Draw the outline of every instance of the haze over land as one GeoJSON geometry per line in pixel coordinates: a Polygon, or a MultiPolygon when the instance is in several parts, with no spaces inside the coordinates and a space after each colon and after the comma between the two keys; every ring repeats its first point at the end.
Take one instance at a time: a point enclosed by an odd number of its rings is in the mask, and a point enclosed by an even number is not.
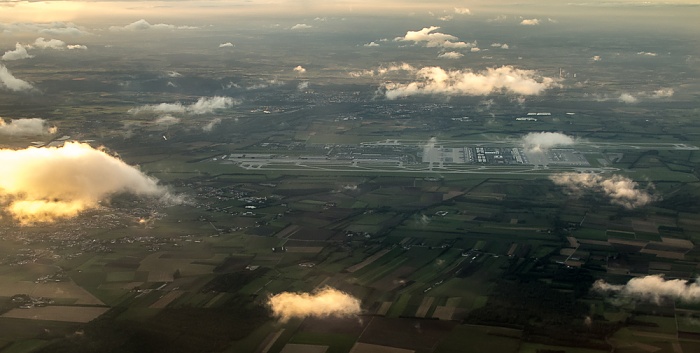
{"type": "Polygon", "coordinates": [[[700,350],[697,269],[700,264],[700,107],[700,4],[697,0],[523,1],[214,0],[210,1],[0,1],[0,352],[259,352],[276,353],[313,352],[463,352],[465,347],[481,352],[692,352],[700,350]]]}

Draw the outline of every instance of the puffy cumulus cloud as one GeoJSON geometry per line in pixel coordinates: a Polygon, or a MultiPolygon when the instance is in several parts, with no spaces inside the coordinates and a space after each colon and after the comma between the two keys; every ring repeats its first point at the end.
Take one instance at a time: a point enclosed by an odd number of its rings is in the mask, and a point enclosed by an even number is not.
{"type": "Polygon", "coordinates": [[[481,50],[481,49],[477,47],[474,47],[470,49],[470,52],[480,52],[481,50]]]}
{"type": "Polygon", "coordinates": [[[44,119],[36,118],[12,119],[8,122],[1,118],[0,119],[0,135],[21,136],[31,136],[51,134],[56,132],[55,127],[49,127],[48,123],[44,119]]]}
{"type": "Polygon", "coordinates": [[[377,47],[381,46],[377,43],[373,41],[372,42],[364,44],[362,45],[365,47],[377,47]]]}
{"type": "Polygon", "coordinates": [[[575,139],[572,137],[562,133],[556,132],[532,132],[522,137],[522,145],[526,150],[539,151],[559,146],[566,146],[575,144],[575,139]]]}
{"type": "Polygon", "coordinates": [[[520,23],[520,25],[531,26],[535,26],[540,24],[540,20],[538,19],[523,19],[520,23]]]}
{"type": "Polygon", "coordinates": [[[308,29],[313,28],[313,26],[301,23],[295,25],[290,28],[291,30],[295,30],[308,29]]]}
{"type": "Polygon", "coordinates": [[[491,46],[492,47],[504,49],[509,49],[509,45],[504,43],[492,43],[491,46]]]}
{"type": "Polygon", "coordinates": [[[353,71],[349,72],[350,77],[365,77],[382,76],[388,74],[392,72],[402,71],[411,72],[416,72],[417,69],[409,64],[405,63],[399,64],[394,64],[387,67],[382,66],[376,69],[367,70],[353,71]]]}
{"type": "Polygon", "coordinates": [[[234,44],[230,42],[226,42],[226,43],[219,44],[218,48],[234,47],[234,44]]]}
{"type": "Polygon", "coordinates": [[[663,88],[652,92],[651,97],[654,98],[667,98],[673,96],[675,92],[674,89],[670,88],[663,88]]]}
{"type": "Polygon", "coordinates": [[[158,125],[169,126],[177,124],[181,121],[180,119],[171,115],[163,115],[154,120],[154,124],[158,125]]]}
{"type": "Polygon", "coordinates": [[[444,21],[450,21],[455,17],[452,15],[444,15],[446,16],[442,16],[438,18],[439,20],[444,21]]]}
{"type": "Polygon", "coordinates": [[[128,113],[136,114],[143,112],[171,113],[178,113],[199,115],[211,113],[217,110],[226,109],[241,102],[229,97],[215,96],[213,97],[205,97],[199,98],[196,102],[189,105],[185,105],[179,102],[173,103],[164,103],[152,105],[146,105],[139,107],[130,109],[128,113]]]}
{"type": "Polygon", "coordinates": [[[16,78],[4,65],[0,64],[0,88],[4,88],[13,91],[17,92],[26,91],[30,91],[34,90],[34,86],[26,81],[16,78]]]}
{"type": "Polygon", "coordinates": [[[300,65],[297,66],[292,70],[299,73],[305,73],[306,71],[306,69],[300,65]]]}
{"type": "Polygon", "coordinates": [[[596,55],[592,57],[591,60],[595,62],[600,61],[603,59],[598,55],[596,55]]]}
{"type": "Polygon", "coordinates": [[[66,50],[64,49],[73,50],[86,50],[88,46],[76,44],[72,45],[67,45],[64,41],[56,39],[46,39],[43,37],[39,37],[28,47],[34,48],[43,49],[66,50]]]}
{"type": "Polygon", "coordinates": [[[0,59],[7,61],[26,59],[34,57],[27,52],[27,48],[23,45],[17,42],[15,48],[16,49],[5,52],[0,59]]]}
{"type": "Polygon", "coordinates": [[[470,9],[466,8],[454,8],[454,12],[457,14],[464,15],[471,15],[471,13],[470,9]]]}
{"type": "Polygon", "coordinates": [[[597,280],[593,285],[591,289],[598,292],[607,293],[615,293],[620,296],[632,299],[652,301],[659,304],[662,298],[669,298],[673,300],[679,300],[690,303],[696,303],[700,302],[700,284],[696,281],[692,283],[686,280],[677,279],[671,280],[667,280],[660,275],[649,275],[649,276],[633,278],[623,285],[618,285],[610,284],[602,280],[597,280]]]}
{"type": "Polygon", "coordinates": [[[569,193],[577,196],[589,191],[603,194],[610,199],[610,203],[622,206],[628,209],[632,209],[646,205],[658,199],[657,195],[651,195],[649,191],[653,189],[653,185],[651,185],[645,190],[638,188],[638,184],[629,178],[619,175],[614,175],[606,177],[596,174],[562,173],[550,176],[549,179],[558,185],[566,187],[569,193]]]}
{"type": "Polygon", "coordinates": [[[458,59],[464,56],[464,55],[458,52],[453,52],[446,52],[438,55],[438,58],[451,59],[458,59]]]}
{"type": "Polygon", "coordinates": [[[447,71],[439,67],[425,67],[419,70],[415,74],[419,80],[408,84],[398,83],[384,83],[385,94],[388,99],[393,99],[415,95],[434,95],[438,94],[452,96],[481,96],[499,92],[511,93],[521,95],[537,95],[552,87],[557,87],[558,83],[552,78],[538,76],[535,71],[518,69],[511,66],[504,66],[497,68],[492,68],[479,72],[474,72],[470,70],[461,70],[447,71]]]}
{"type": "Polygon", "coordinates": [[[32,46],[41,49],[51,49],[62,50],[66,48],[66,43],[63,41],[56,39],[50,39],[48,40],[42,37],[38,37],[35,41],[32,46]]]}
{"type": "Polygon", "coordinates": [[[417,31],[407,31],[406,35],[402,37],[396,37],[393,41],[411,41],[415,43],[421,43],[425,42],[427,47],[459,48],[468,48],[476,46],[476,43],[457,42],[458,38],[452,35],[436,32],[435,31],[441,28],[436,26],[430,26],[417,31]]]}
{"type": "Polygon", "coordinates": [[[618,97],[618,101],[623,102],[621,103],[631,104],[638,103],[639,101],[639,99],[629,93],[623,93],[618,97]]]}
{"type": "Polygon", "coordinates": [[[293,318],[317,317],[321,318],[332,317],[351,317],[361,314],[360,300],[349,294],[330,287],[326,287],[311,293],[301,293],[283,292],[269,297],[267,303],[274,316],[285,322],[293,318]]]}
{"type": "Polygon", "coordinates": [[[31,147],[22,150],[0,149],[0,170],[3,176],[0,180],[0,193],[5,211],[22,224],[29,224],[39,222],[51,222],[61,218],[75,217],[82,211],[99,207],[100,202],[116,194],[126,193],[166,198],[170,197],[166,189],[159,185],[156,179],[147,176],[137,169],[103,151],[93,148],[87,144],[69,142],[61,147],[35,148],[31,147]]]}
{"type": "Polygon", "coordinates": [[[182,29],[186,30],[191,29],[198,29],[198,27],[188,26],[178,26],[170,24],[161,23],[155,24],[150,23],[144,19],[139,20],[124,26],[113,26],[109,27],[109,30],[114,32],[125,31],[134,31],[157,30],[177,30],[182,29]]]}

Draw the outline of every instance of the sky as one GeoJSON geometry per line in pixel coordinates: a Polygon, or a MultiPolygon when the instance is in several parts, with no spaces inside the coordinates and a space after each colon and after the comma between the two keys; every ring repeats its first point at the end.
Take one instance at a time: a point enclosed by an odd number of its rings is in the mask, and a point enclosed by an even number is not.
{"type": "Polygon", "coordinates": [[[197,16],[267,16],[280,17],[314,15],[350,15],[354,14],[397,15],[408,15],[429,12],[438,12],[455,8],[468,8],[473,15],[495,12],[516,11],[525,14],[529,11],[544,11],[553,14],[558,13],[562,15],[579,16],[586,13],[586,8],[623,8],[628,9],[636,7],[683,7],[700,5],[698,0],[639,1],[631,0],[588,1],[526,0],[467,1],[439,0],[429,2],[410,0],[399,1],[395,0],[381,1],[357,0],[257,0],[151,1],[26,1],[2,0],[0,6],[5,8],[0,14],[0,20],[13,22],[70,21],[82,20],[89,21],[107,17],[112,18],[154,16],[165,18],[191,19],[197,16]]]}

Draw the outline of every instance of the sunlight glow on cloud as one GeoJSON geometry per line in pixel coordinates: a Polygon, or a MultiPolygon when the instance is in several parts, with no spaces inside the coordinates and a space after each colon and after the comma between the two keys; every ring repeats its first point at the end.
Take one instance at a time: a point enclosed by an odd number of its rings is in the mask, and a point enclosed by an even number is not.
{"type": "Polygon", "coordinates": [[[163,198],[171,201],[175,200],[155,179],[147,176],[137,169],[102,151],[85,144],[74,142],[68,142],[63,147],[29,148],[18,150],[0,149],[0,172],[4,176],[0,180],[0,195],[5,211],[21,224],[29,224],[39,222],[52,222],[62,218],[76,217],[82,211],[99,207],[99,203],[113,195],[123,193],[163,198]]]}
{"type": "Polygon", "coordinates": [[[48,126],[48,124],[44,119],[36,118],[12,119],[8,122],[1,118],[0,119],[0,135],[19,136],[24,136],[43,135],[55,133],[56,129],[48,126]]]}
{"type": "Polygon", "coordinates": [[[269,297],[268,304],[273,313],[280,321],[285,322],[293,318],[318,317],[318,318],[335,317],[350,317],[359,315],[361,313],[360,300],[349,294],[330,287],[326,287],[311,293],[303,293],[283,292],[269,297]]]}
{"type": "Polygon", "coordinates": [[[610,203],[622,206],[628,209],[632,209],[646,205],[659,199],[657,196],[653,195],[648,191],[654,189],[651,183],[647,190],[639,189],[637,183],[626,177],[617,174],[607,177],[597,174],[561,173],[550,176],[549,179],[557,185],[563,186],[567,188],[567,192],[575,196],[580,196],[587,191],[603,194],[610,199],[610,203]]]}
{"type": "Polygon", "coordinates": [[[459,48],[468,48],[476,46],[476,43],[457,42],[458,38],[452,35],[436,32],[435,31],[441,28],[437,26],[430,26],[417,31],[408,31],[404,37],[396,37],[393,41],[411,41],[417,44],[425,42],[427,47],[459,48]]]}
{"type": "Polygon", "coordinates": [[[688,280],[678,279],[666,280],[662,275],[647,275],[649,276],[632,278],[625,285],[616,285],[610,284],[603,280],[598,280],[592,285],[592,290],[604,293],[615,293],[619,296],[634,299],[651,301],[659,304],[662,298],[669,298],[673,300],[679,300],[689,303],[696,303],[700,302],[700,285],[697,281],[692,283],[688,280]]]}
{"type": "Polygon", "coordinates": [[[112,26],[108,29],[115,32],[122,31],[134,31],[157,30],[163,30],[194,29],[198,29],[198,27],[190,26],[177,26],[170,24],[161,23],[155,24],[151,24],[143,18],[139,20],[124,26],[112,26]]]}
{"type": "Polygon", "coordinates": [[[416,95],[478,96],[486,95],[500,92],[521,95],[538,95],[551,88],[560,86],[554,79],[547,77],[540,77],[535,71],[518,69],[512,66],[504,66],[496,68],[489,68],[483,71],[477,72],[469,70],[445,70],[440,67],[425,67],[419,70],[415,74],[418,80],[407,84],[390,82],[384,84],[386,98],[393,99],[416,95]]]}

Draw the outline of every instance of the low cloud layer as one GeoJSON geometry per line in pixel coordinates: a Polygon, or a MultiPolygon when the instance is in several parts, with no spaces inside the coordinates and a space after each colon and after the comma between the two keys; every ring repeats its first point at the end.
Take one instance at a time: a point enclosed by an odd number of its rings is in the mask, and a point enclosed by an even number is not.
{"type": "Polygon", "coordinates": [[[29,83],[29,82],[16,78],[4,65],[0,64],[0,87],[5,89],[17,92],[34,90],[34,86],[29,83]]]}
{"type": "Polygon", "coordinates": [[[658,197],[649,193],[653,186],[651,186],[647,189],[639,189],[636,182],[626,177],[620,175],[604,176],[596,174],[563,173],[550,176],[550,178],[555,184],[566,187],[568,192],[574,195],[579,196],[586,192],[593,192],[602,194],[609,198],[611,203],[622,206],[628,209],[632,209],[644,206],[658,199],[658,197]]]}
{"type": "Polygon", "coordinates": [[[690,283],[689,281],[680,279],[668,280],[659,275],[649,275],[649,276],[633,278],[624,285],[616,285],[610,284],[602,280],[598,280],[592,285],[592,290],[604,293],[614,293],[622,297],[640,300],[645,300],[660,303],[662,298],[669,298],[675,300],[679,300],[690,303],[696,303],[700,302],[700,285],[696,282],[690,283]]]}
{"type": "Polygon", "coordinates": [[[40,33],[46,35],[65,35],[80,36],[90,34],[85,29],[70,22],[60,22],[38,23],[16,22],[18,23],[0,23],[0,32],[5,33],[30,33],[28,32],[40,33]]]}
{"type": "Polygon", "coordinates": [[[272,311],[274,316],[285,322],[293,318],[318,317],[318,318],[335,317],[350,317],[359,315],[361,312],[361,303],[359,299],[349,294],[330,287],[325,288],[309,293],[301,293],[283,292],[270,297],[268,300],[268,306],[272,311]]]}
{"type": "Polygon", "coordinates": [[[467,43],[460,41],[456,36],[438,32],[434,32],[441,28],[436,26],[430,26],[417,31],[408,31],[404,37],[396,37],[393,41],[411,41],[417,44],[420,43],[424,43],[428,47],[457,48],[468,48],[476,46],[476,43],[467,43]]]}
{"type": "Polygon", "coordinates": [[[124,26],[113,26],[109,27],[109,30],[114,32],[127,31],[135,31],[158,30],[168,30],[191,29],[196,29],[199,27],[187,26],[178,26],[170,24],[161,23],[155,24],[150,23],[144,19],[139,20],[124,26]]]}
{"type": "Polygon", "coordinates": [[[565,146],[572,145],[576,142],[573,137],[557,132],[533,132],[523,136],[522,141],[523,147],[527,150],[535,150],[539,151],[559,146],[565,146]]]}
{"type": "Polygon", "coordinates": [[[531,26],[535,26],[540,24],[540,20],[538,19],[525,19],[520,22],[520,25],[531,26]]]}
{"type": "Polygon", "coordinates": [[[56,127],[49,127],[47,122],[43,119],[37,118],[13,119],[8,122],[1,118],[0,119],[0,135],[13,136],[34,136],[50,134],[56,132],[56,127]]]}
{"type": "Polygon", "coordinates": [[[440,67],[425,67],[419,70],[415,74],[418,80],[410,83],[388,83],[384,85],[386,98],[391,99],[416,95],[478,96],[496,93],[510,93],[520,95],[538,95],[551,88],[559,86],[553,78],[539,76],[535,71],[518,69],[511,66],[503,66],[498,68],[489,68],[483,71],[477,72],[469,70],[445,70],[440,67]]]}
{"type": "Polygon", "coordinates": [[[187,105],[178,102],[174,103],[164,103],[153,105],[147,105],[130,109],[128,113],[137,114],[143,112],[172,113],[192,114],[197,115],[212,113],[217,110],[226,109],[231,107],[236,104],[240,104],[240,102],[229,97],[215,96],[213,97],[203,97],[197,100],[197,102],[187,105]]]}
{"type": "Polygon", "coordinates": [[[106,200],[112,195],[124,193],[157,197],[169,197],[167,191],[157,183],[156,179],[147,176],[137,169],[102,151],[85,144],[74,142],[70,142],[61,147],[38,148],[30,147],[22,150],[0,149],[0,172],[3,176],[0,180],[0,198],[5,211],[21,224],[29,224],[37,222],[51,222],[61,218],[75,217],[82,211],[99,207],[100,202],[106,200]]]}

